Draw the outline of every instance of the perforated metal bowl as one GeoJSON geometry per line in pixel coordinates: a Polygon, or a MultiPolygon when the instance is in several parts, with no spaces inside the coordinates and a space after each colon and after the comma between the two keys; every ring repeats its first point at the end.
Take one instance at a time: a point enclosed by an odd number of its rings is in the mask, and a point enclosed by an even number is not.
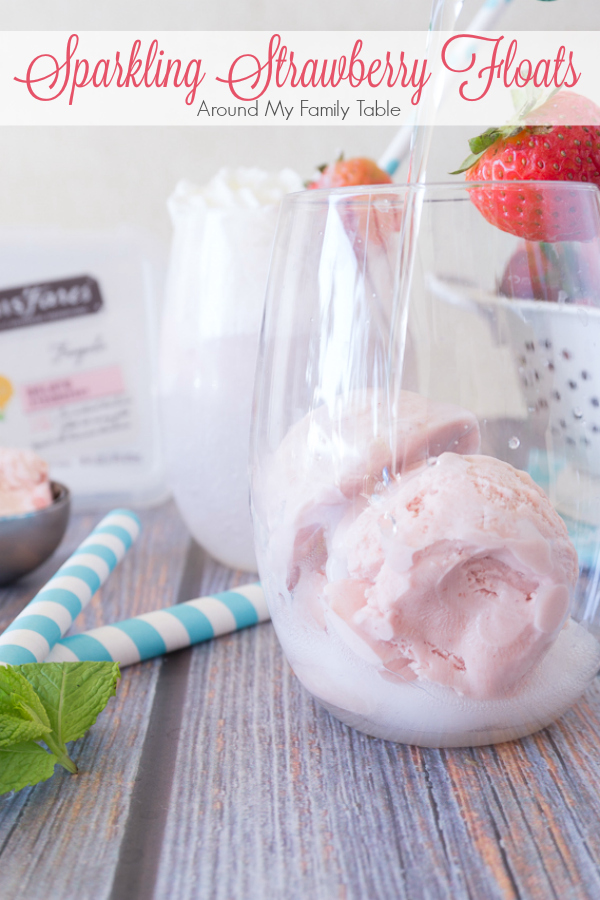
{"type": "Polygon", "coordinates": [[[506,319],[525,397],[529,408],[548,415],[554,451],[568,459],[579,469],[595,477],[600,477],[600,310],[596,308],[539,301],[519,301],[511,300],[504,303],[506,319]]]}
{"type": "Polygon", "coordinates": [[[518,373],[528,411],[548,423],[555,457],[566,459],[578,470],[600,479],[600,309],[582,305],[532,300],[508,299],[476,290],[471,287],[431,277],[428,286],[439,299],[482,317],[488,322],[493,341],[510,346],[518,373]]]}

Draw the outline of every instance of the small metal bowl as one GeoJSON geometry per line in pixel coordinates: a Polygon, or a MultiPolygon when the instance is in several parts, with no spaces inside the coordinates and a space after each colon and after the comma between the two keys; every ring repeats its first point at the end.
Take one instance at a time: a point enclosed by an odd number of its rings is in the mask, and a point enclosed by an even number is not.
{"type": "Polygon", "coordinates": [[[63,538],[70,515],[70,492],[63,484],[51,482],[53,502],[50,506],[32,512],[6,517],[0,517],[0,585],[5,585],[32,571],[45,562],[58,546],[63,538]]]}

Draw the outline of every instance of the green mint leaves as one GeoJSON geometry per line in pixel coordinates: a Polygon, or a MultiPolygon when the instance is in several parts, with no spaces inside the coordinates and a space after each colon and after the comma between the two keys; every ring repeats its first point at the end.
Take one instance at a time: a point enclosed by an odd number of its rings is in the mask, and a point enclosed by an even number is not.
{"type": "Polygon", "coordinates": [[[52,776],[56,762],[72,773],[77,773],[77,768],[68,755],[66,743],[80,738],[89,729],[116,691],[116,682],[120,676],[118,663],[106,662],[74,662],[70,663],[36,663],[18,666],[0,666],[0,794],[35,784],[52,776]],[[46,744],[47,750],[40,745],[39,740],[46,744]]]}
{"type": "Polygon", "coordinates": [[[19,790],[26,786],[36,784],[49,778],[53,775],[56,762],[58,761],[55,756],[48,753],[38,744],[33,741],[18,743],[8,747],[0,748],[0,792],[4,793],[14,790],[19,790]]]}
{"type": "Polygon", "coordinates": [[[0,670],[0,748],[31,739],[36,740],[52,730],[46,711],[40,699],[31,685],[15,668],[7,667],[0,670]]]}

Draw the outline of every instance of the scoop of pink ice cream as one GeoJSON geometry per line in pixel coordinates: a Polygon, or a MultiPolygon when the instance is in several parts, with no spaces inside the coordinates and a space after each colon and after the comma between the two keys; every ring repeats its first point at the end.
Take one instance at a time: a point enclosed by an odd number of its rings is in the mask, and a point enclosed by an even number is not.
{"type": "Polygon", "coordinates": [[[348,575],[325,584],[322,598],[378,655],[385,670],[411,680],[430,681],[449,686],[469,697],[486,700],[510,695],[551,644],[565,622],[578,572],[577,556],[563,523],[547,498],[527,474],[491,457],[446,454],[402,478],[370,505],[331,542],[338,569],[348,575]]]}
{"type": "MultiPolygon", "coordinates": [[[[267,502],[264,511],[272,536],[271,559],[284,560],[289,569],[285,579],[289,589],[296,586],[302,574],[316,572],[324,574],[329,552],[329,542],[340,522],[351,510],[355,514],[366,505],[368,497],[385,487],[396,475],[448,450],[460,453],[476,452],[479,448],[480,437],[477,419],[468,411],[458,406],[430,400],[409,391],[400,392],[395,409],[388,406],[381,394],[367,390],[348,399],[338,417],[325,406],[319,407],[290,429],[268,466],[264,491],[267,502]]],[[[261,501],[255,491],[256,503],[261,501]]]]}
{"type": "Polygon", "coordinates": [[[48,465],[31,450],[0,447],[0,517],[12,516],[37,510],[48,506],[53,502],[50,484],[48,478],[48,465]]]}
{"type": "Polygon", "coordinates": [[[289,430],[277,451],[273,463],[271,480],[279,492],[288,495],[297,493],[309,499],[329,488],[351,500],[360,493],[370,495],[378,483],[431,457],[435,457],[446,451],[469,453],[477,452],[480,445],[480,435],[476,416],[457,405],[430,400],[410,391],[401,391],[393,407],[387,403],[381,392],[366,391],[355,393],[345,400],[341,412],[331,411],[327,405],[320,406],[303,418],[289,430]]]}

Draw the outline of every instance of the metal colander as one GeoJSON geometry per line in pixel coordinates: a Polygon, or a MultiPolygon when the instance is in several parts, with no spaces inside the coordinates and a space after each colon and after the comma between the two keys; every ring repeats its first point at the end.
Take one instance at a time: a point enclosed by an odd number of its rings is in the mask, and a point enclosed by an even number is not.
{"type": "Polygon", "coordinates": [[[546,421],[555,456],[569,461],[571,467],[594,477],[600,477],[600,309],[581,305],[542,301],[509,299],[475,290],[471,287],[431,278],[428,286],[439,299],[485,318],[489,325],[494,342],[509,345],[517,368],[524,399],[530,413],[546,421]]]}
{"type": "Polygon", "coordinates": [[[571,465],[591,475],[600,477],[600,309],[541,301],[500,300],[528,409],[547,415],[554,452],[570,461],[571,465]]]}

